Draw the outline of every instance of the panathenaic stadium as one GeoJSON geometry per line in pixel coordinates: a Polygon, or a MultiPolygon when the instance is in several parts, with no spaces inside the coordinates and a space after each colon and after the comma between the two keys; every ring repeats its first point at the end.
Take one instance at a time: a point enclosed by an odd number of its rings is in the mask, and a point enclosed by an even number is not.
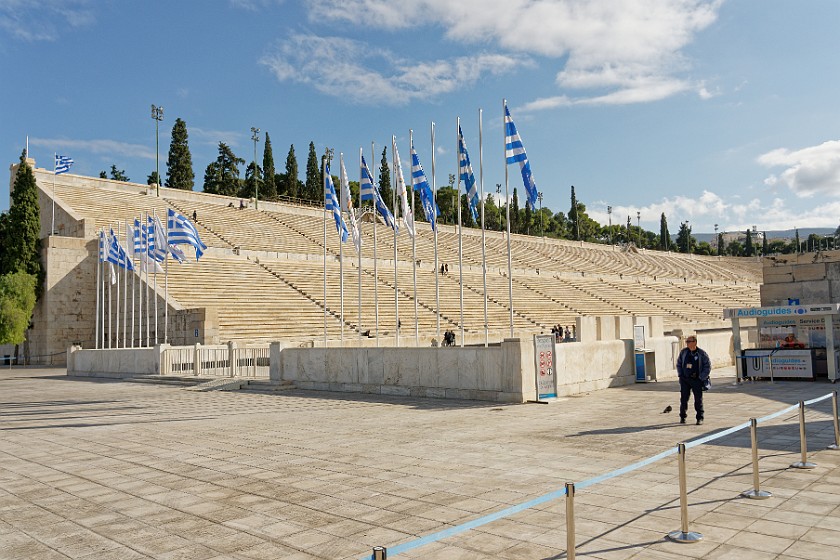
{"type": "MultiPolygon", "coordinates": [[[[27,348],[31,363],[63,363],[68,346],[115,348],[148,346],[164,342],[174,345],[281,342],[285,346],[431,346],[439,343],[445,330],[455,332],[458,345],[494,344],[512,336],[530,338],[533,333],[548,333],[554,325],[575,327],[585,317],[660,317],[665,333],[721,322],[723,308],[758,305],[762,265],[757,259],[699,256],[517,235],[511,238],[512,282],[508,281],[508,246],[504,232],[486,231],[486,332],[481,230],[463,229],[463,271],[459,270],[458,235],[455,226],[439,225],[437,239],[437,262],[448,266],[448,274],[436,274],[434,236],[427,223],[417,222],[416,250],[404,231],[397,239],[395,279],[393,232],[379,224],[375,260],[372,221],[363,224],[361,262],[352,243],[343,244],[343,275],[339,243],[331,217],[327,225],[325,266],[324,208],[261,201],[240,210],[238,199],[187,191],[153,187],[69,174],[56,175],[33,164],[40,193],[42,249],[46,272],[45,292],[38,304],[27,348]],[[167,275],[157,274],[157,321],[139,308],[142,290],[148,293],[145,276],[117,274],[124,291],[97,327],[97,242],[100,229],[125,230],[125,223],[149,215],[165,216],[170,208],[190,218],[195,211],[197,230],[208,249],[198,262],[169,263],[167,275]]],[[[107,290],[100,306],[107,312],[107,290]]]]}

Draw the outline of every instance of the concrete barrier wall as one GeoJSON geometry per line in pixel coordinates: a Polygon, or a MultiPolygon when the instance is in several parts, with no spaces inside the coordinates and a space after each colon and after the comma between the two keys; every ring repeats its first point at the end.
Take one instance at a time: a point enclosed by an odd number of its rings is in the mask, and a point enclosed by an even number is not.
{"type": "Polygon", "coordinates": [[[104,349],[100,350],[92,349],[82,349],[78,347],[71,347],[67,354],[67,374],[73,376],[109,376],[154,375],[160,373],[160,367],[161,345],[152,348],[104,349]]]}

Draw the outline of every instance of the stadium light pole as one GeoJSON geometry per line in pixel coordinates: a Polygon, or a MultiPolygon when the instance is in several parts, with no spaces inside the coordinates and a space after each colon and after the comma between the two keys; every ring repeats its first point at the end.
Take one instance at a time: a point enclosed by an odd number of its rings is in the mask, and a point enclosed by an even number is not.
{"type": "Polygon", "coordinates": [[[163,120],[164,116],[164,108],[153,104],[151,106],[151,118],[156,121],[156,172],[157,176],[156,187],[156,194],[159,198],[160,194],[159,190],[160,184],[159,161],[159,122],[163,120]]]}
{"type": "Polygon", "coordinates": [[[256,159],[257,155],[257,144],[259,141],[259,135],[260,129],[255,127],[251,127],[251,131],[252,133],[251,138],[254,143],[254,165],[253,176],[255,187],[255,209],[259,210],[258,209],[258,188],[259,180],[257,170],[257,163],[256,159]]]}
{"type": "Polygon", "coordinates": [[[608,205],[607,207],[609,227],[608,232],[610,246],[612,244],[611,218],[612,206],[608,205]]]}
{"type": "Polygon", "coordinates": [[[715,239],[715,247],[717,256],[721,255],[720,254],[720,251],[718,233],[719,224],[715,223],[714,225],[715,239]]]}
{"type": "Polygon", "coordinates": [[[497,199],[496,197],[499,215],[499,230],[502,231],[502,227],[501,206],[501,199],[500,195],[502,186],[499,182],[496,185],[497,199]]]}
{"type": "Polygon", "coordinates": [[[637,211],[637,226],[638,232],[637,230],[638,245],[640,249],[641,247],[641,239],[640,218],[640,211],[637,211]]]}

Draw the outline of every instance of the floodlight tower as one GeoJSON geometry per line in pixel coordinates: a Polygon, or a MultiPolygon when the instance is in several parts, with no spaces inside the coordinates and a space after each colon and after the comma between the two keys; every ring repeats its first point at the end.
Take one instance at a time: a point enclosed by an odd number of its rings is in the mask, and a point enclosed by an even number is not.
{"type": "Polygon", "coordinates": [[[164,107],[151,104],[151,118],[156,121],[156,172],[157,176],[156,187],[156,194],[159,198],[160,194],[159,188],[160,186],[159,159],[159,122],[163,120],[164,116],[164,107]]]}
{"type": "Polygon", "coordinates": [[[259,210],[258,209],[258,190],[259,180],[257,170],[257,144],[259,141],[259,135],[260,129],[255,127],[251,127],[251,131],[252,133],[251,138],[254,143],[254,167],[253,176],[255,187],[255,209],[259,210]]]}

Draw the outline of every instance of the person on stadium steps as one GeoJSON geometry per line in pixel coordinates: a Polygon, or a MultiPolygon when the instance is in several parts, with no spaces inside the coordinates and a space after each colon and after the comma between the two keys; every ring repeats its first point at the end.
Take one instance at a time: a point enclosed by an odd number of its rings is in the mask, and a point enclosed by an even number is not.
{"type": "Polygon", "coordinates": [[[677,369],[680,386],[680,423],[685,423],[689,397],[693,393],[697,425],[702,425],[704,421],[703,390],[709,381],[711,366],[710,358],[707,353],[697,346],[697,339],[695,335],[691,335],[686,338],[686,347],[680,353],[677,360],[677,369]]]}

